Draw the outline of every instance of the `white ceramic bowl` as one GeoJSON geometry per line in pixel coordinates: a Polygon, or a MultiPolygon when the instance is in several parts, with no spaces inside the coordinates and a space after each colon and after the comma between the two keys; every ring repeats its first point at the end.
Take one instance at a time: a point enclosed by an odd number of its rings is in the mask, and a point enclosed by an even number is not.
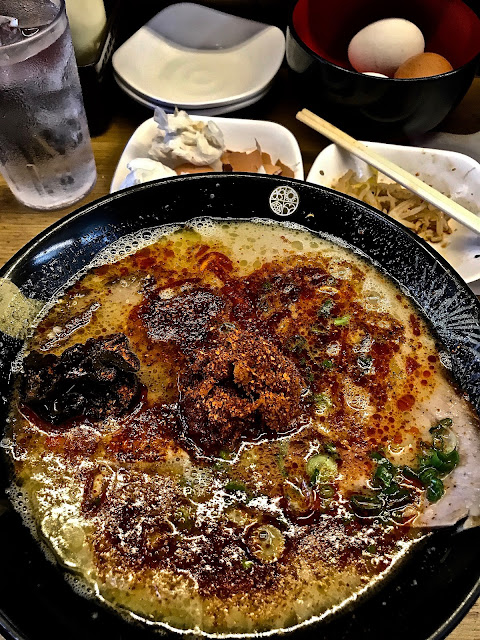
{"type": "MultiPolygon", "coordinates": [[[[480,213],[480,164],[468,156],[450,151],[403,146],[372,142],[364,142],[364,144],[400,166],[475,213],[480,213]]],[[[468,284],[480,279],[480,237],[451,219],[450,224],[454,229],[453,233],[447,237],[446,246],[436,243],[428,243],[444,257],[468,284]]],[[[323,150],[317,157],[307,177],[307,181],[329,187],[350,169],[354,171],[361,177],[369,177],[370,169],[367,164],[349,153],[332,144],[323,150]]]]}
{"type": "Polygon", "coordinates": [[[165,8],[124,43],[113,55],[113,68],[125,85],[157,102],[174,105],[186,109],[210,108],[247,99],[267,87],[279,69],[285,53],[285,38],[281,30],[276,27],[230,15],[207,7],[190,3],[178,3],[165,8]]]}
{"type": "MultiPolygon", "coordinates": [[[[202,121],[212,120],[223,132],[226,148],[233,151],[249,151],[254,149],[257,140],[263,152],[269,153],[274,162],[279,159],[294,171],[294,177],[300,180],[304,179],[303,163],[299,145],[291,132],[283,126],[273,122],[254,120],[200,116],[191,116],[193,120],[202,121]]],[[[117,166],[111,185],[110,192],[118,191],[122,182],[128,174],[127,164],[136,157],[148,157],[148,150],[158,130],[157,123],[151,118],[138,127],[127,144],[117,166]]]]}

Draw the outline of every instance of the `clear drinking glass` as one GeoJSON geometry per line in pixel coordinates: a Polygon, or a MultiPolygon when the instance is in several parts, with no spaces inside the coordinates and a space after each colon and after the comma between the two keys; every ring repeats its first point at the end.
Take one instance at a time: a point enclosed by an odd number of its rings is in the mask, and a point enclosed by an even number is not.
{"type": "Polygon", "coordinates": [[[0,0],[0,170],[16,198],[26,205],[35,209],[45,210],[65,207],[81,199],[96,183],[96,170],[84,108],[75,57],[67,19],[64,0],[0,0]]]}

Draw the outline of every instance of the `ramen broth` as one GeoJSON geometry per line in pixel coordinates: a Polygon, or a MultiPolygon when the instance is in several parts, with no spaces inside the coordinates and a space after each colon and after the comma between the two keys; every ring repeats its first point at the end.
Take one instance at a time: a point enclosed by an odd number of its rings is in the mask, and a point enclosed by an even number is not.
{"type": "Polygon", "coordinates": [[[435,340],[412,304],[389,279],[350,250],[300,228],[261,222],[201,222],[164,230],[118,242],[47,308],[28,342],[10,422],[9,445],[16,473],[11,498],[56,557],[73,572],[75,585],[132,616],[176,629],[209,633],[258,633],[290,627],[324,616],[379,583],[424,533],[414,524],[433,504],[441,504],[442,490],[462,463],[462,444],[454,436],[459,427],[477,430],[476,417],[443,368],[435,340]]]}

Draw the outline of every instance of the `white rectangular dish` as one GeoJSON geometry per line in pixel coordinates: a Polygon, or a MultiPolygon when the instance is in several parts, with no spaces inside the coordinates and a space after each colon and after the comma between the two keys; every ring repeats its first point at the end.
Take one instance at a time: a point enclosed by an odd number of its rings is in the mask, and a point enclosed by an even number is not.
{"type": "MultiPolygon", "coordinates": [[[[364,144],[445,194],[474,213],[480,214],[480,164],[468,156],[456,152],[365,141],[364,144]]],[[[428,243],[446,259],[468,284],[480,279],[480,236],[451,220],[450,225],[454,230],[444,243],[428,243]]],[[[307,182],[330,187],[350,169],[362,178],[368,178],[371,173],[369,165],[332,143],[318,155],[307,177],[307,182]]]]}
{"type": "MultiPolygon", "coordinates": [[[[254,120],[203,116],[191,116],[192,120],[205,122],[212,121],[219,127],[223,134],[226,148],[232,151],[250,151],[255,148],[257,140],[263,152],[269,153],[274,163],[278,158],[293,170],[295,179],[304,180],[303,162],[298,142],[290,131],[281,125],[273,122],[254,120]]],[[[158,130],[158,124],[151,118],[138,127],[127,144],[119,161],[112,180],[110,191],[112,193],[119,190],[122,183],[129,172],[127,166],[130,161],[139,157],[148,157],[148,151],[152,141],[158,130]]]]}

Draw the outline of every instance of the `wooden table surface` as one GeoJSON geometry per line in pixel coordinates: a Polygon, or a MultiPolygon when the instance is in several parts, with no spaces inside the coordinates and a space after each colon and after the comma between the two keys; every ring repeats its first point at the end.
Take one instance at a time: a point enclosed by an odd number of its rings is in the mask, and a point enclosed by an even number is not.
{"type": "MultiPolygon", "coordinates": [[[[0,265],[2,265],[33,237],[74,209],[108,193],[115,168],[126,143],[138,125],[151,116],[151,112],[135,104],[118,92],[114,99],[113,116],[108,131],[92,140],[97,167],[98,178],[95,187],[88,196],[74,206],[63,210],[51,212],[39,212],[28,209],[17,202],[0,176],[0,265]]],[[[303,106],[299,103],[291,86],[286,70],[282,70],[269,94],[256,105],[231,115],[235,117],[269,120],[285,125],[296,137],[301,148],[306,175],[319,152],[330,142],[295,120],[295,113],[303,106]]],[[[480,130],[480,78],[476,78],[471,88],[462,102],[441,126],[441,130],[456,133],[472,133],[480,130]]],[[[480,640],[480,599],[448,637],[448,640],[480,640]]]]}

